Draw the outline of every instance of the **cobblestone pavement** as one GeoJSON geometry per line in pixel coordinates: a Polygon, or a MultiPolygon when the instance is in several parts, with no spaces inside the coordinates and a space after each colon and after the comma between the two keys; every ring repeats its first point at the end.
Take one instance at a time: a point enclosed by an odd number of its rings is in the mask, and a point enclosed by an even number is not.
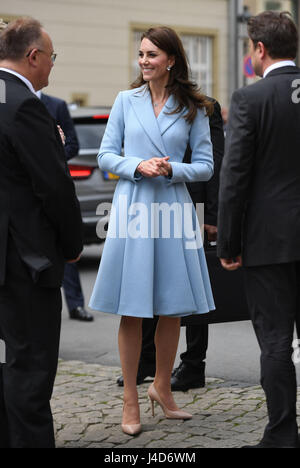
{"type": "Polygon", "coordinates": [[[120,427],[122,408],[122,389],[116,385],[116,380],[120,373],[120,368],[89,364],[76,361],[60,361],[52,402],[52,407],[55,423],[57,448],[155,448],[159,449],[170,448],[230,448],[257,443],[261,438],[266,422],[266,408],[263,391],[260,386],[250,386],[234,382],[229,382],[219,379],[208,378],[206,388],[189,390],[188,392],[175,392],[177,405],[193,414],[193,419],[188,421],[168,420],[164,418],[161,408],[157,406],[155,415],[153,419],[147,396],[147,390],[150,380],[139,387],[139,392],[141,411],[142,433],[135,437],[123,434],[120,427]]]}

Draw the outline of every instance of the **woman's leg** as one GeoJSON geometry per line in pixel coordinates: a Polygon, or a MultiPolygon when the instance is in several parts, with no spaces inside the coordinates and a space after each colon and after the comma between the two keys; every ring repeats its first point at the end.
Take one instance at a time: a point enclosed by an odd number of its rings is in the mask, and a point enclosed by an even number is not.
{"type": "Polygon", "coordinates": [[[178,408],[174,401],[171,391],[171,376],[176,356],[180,333],[180,318],[177,318],[160,316],[157,327],[155,336],[156,354],[156,373],[154,383],[156,389],[165,405],[171,410],[178,410],[178,408]]]}
{"type": "Polygon", "coordinates": [[[119,350],[124,382],[124,399],[123,424],[135,424],[139,423],[140,419],[137,388],[136,383],[138,367],[140,357],[142,338],[142,319],[134,317],[129,317],[123,316],[121,319],[118,338],[119,344],[119,350]]]}

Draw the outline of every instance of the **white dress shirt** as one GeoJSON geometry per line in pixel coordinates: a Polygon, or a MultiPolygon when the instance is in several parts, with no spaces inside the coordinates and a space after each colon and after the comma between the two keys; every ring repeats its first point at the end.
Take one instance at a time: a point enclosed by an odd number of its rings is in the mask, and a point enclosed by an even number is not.
{"type": "Polygon", "coordinates": [[[36,96],[36,92],[34,89],[32,84],[27,78],[15,71],[7,68],[0,67],[0,71],[3,71],[12,74],[16,76],[24,82],[31,92],[35,94],[36,96]]]}
{"type": "Polygon", "coordinates": [[[272,71],[279,68],[289,66],[296,66],[296,64],[291,60],[284,60],[277,62],[269,66],[265,71],[263,77],[264,78],[272,71]]]}

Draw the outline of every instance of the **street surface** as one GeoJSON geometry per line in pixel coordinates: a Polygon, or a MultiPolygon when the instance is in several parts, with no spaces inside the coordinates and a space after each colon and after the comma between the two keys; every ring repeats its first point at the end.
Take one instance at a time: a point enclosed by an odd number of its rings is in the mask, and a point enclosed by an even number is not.
{"type": "MultiPolygon", "coordinates": [[[[193,389],[186,392],[176,392],[175,398],[178,405],[194,415],[190,421],[170,420],[165,418],[160,408],[156,407],[155,418],[152,417],[147,396],[147,391],[151,378],[139,387],[139,399],[141,411],[142,432],[134,438],[123,433],[120,426],[123,402],[123,389],[116,385],[116,379],[121,374],[117,345],[119,317],[94,311],[95,321],[91,323],[86,323],[70,320],[64,302],[60,356],[60,360],[51,404],[54,420],[57,448],[103,448],[105,456],[113,456],[115,449],[126,448],[130,452],[130,448],[160,449],[160,454],[164,455],[163,449],[190,449],[190,457],[201,456],[193,449],[204,448],[238,448],[244,445],[255,444],[260,441],[267,421],[267,411],[264,393],[259,383],[259,350],[250,322],[243,322],[211,325],[207,360],[206,387],[201,389],[193,389]]],[[[94,246],[85,249],[82,259],[79,265],[84,293],[88,303],[96,276],[102,248],[94,246]]],[[[185,329],[182,327],[179,349],[176,362],[178,365],[180,352],[185,351],[185,329]]],[[[300,389],[298,389],[298,399],[297,410],[300,415],[300,389]]],[[[0,340],[0,362],[3,355],[3,344],[0,340]]],[[[300,364],[296,364],[299,385],[300,364]]],[[[148,463],[143,457],[140,462],[148,463]]],[[[140,457],[148,456],[146,451],[140,457]]],[[[300,427],[300,416],[297,423],[300,427]]],[[[182,450],[181,454],[189,455],[182,450]]]]}
{"type": "MultiPolygon", "coordinates": [[[[214,378],[219,378],[231,381],[245,382],[258,385],[260,379],[259,364],[259,349],[250,321],[240,322],[210,325],[209,332],[209,346],[207,356],[207,369],[206,376],[214,378]]],[[[120,317],[94,311],[95,322],[86,323],[70,320],[64,302],[60,357],[65,360],[76,360],[110,366],[120,366],[117,344],[117,336],[120,317]]],[[[87,305],[89,300],[97,273],[101,252],[101,246],[94,245],[85,248],[82,258],[79,265],[82,283],[87,305]]],[[[185,350],[185,328],[182,328],[176,364],[179,364],[179,354],[185,350]]],[[[300,363],[295,367],[300,371],[300,363]]]]}

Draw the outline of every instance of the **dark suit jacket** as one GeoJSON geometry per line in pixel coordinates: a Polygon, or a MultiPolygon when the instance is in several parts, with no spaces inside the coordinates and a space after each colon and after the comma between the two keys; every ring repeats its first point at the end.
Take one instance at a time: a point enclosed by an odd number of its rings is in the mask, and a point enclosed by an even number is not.
{"type": "Polygon", "coordinates": [[[56,124],[40,101],[19,78],[6,72],[0,71],[0,79],[4,81],[6,90],[6,103],[0,103],[0,286],[5,283],[7,248],[8,235],[12,237],[20,256],[31,272],[33,280],[42,286],[57,287],[61,284],[65,260],[77,258],[82,249],[82,224],[79,204],[75,194],[75,189],[66,164],[64,151],[56,124]]]}
{"type": "Polygon", "coordinates": [[[253,266],[283,263],[300,260],[300,104],[293,102],[292,95],[295,90],[293,86],[294,80],[300,80],[300,69],[292,66],[279,68],[269,73],[265,79],[237,91],[233,94],[226,139],[226,145],[220,181],[218,232],[218,257],[231,258],[242,253],[244,266],[253,266]]]}
{"type": "Polygon", "coordinates": [[[71,159],[77,155],[79,150],[79,145],[75,129],[66,103],[64,100],[51,96],[42,93],[41,97],[41,101],[43,102],[51,116],[53,117],[56,122],[62,129],[65,135],[66,139],[64,148],[67,160],[71,159]]]}
{"type": "MultiPolygon", "coordinates": [[[[205,224],[217,226],[218,202],[219,179],[220,170],[224,153],[224,138],[223,123],[220,105],[217,101],[214,101],[214,111],[209,119],[211,135],[211,139],[213,148],[214,168],[214,176],[207,182],[201,182],[187,183],[187,187],[194,203],[204,203],[204,218],[205,224]]],[[[191,162],[191,150],[188,146],[183,162],[191,162]]]]}

